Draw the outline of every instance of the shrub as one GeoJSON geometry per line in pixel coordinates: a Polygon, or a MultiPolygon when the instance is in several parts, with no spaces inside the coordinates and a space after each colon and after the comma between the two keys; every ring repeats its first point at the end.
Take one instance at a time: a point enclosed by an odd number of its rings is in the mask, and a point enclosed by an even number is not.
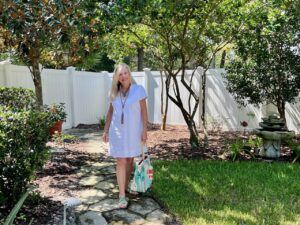
{"type": "Polygon", "coordinates": [[[230,143],[228,144],[227,148],[230,153],[231,153],[232,161],[235,161],[240,155],[243,150],[244,143],[242,139],[238,138],[236,139],[230,143]]]}
{"type": "Polygon", "coordinates": [[[106,120],[105,116],[104,116],[100,118],[99,121],[99,125],[100,129],[104,129],[106,120]]]}
{"type": "Polygon", "coordinates": [[[295,141],[297,140],[292,139],[287,141],[289,148],[293,151],[293,155],[294,159],[293,159],[292,163],[295,163],[300,157],[300,144],[295,141]]]}
{"type": "Polygon", "coordinates": [[[33,180],[36,171],[44,165],[48,155],[48,150],[46,144],[50,137],[48,130],[51,124],[49,112],[43,112],[35,110],[21,111],[16,111],[9,108],[0,106],[0,196],[0,200],[8,206],[12,206],[20,198],[20,194],[25,191],[29,182],[33,180]]]}
{"type": "Polygon", "coordinates": [[[6,106],[12,108],[16,110],[27,110],[31,108],[35,108],[36,104],[36,98],[35,94],[32,90],[19,87],[20,88],[14,87],[0,87],[0,105],[2,106],[6,106]]]}

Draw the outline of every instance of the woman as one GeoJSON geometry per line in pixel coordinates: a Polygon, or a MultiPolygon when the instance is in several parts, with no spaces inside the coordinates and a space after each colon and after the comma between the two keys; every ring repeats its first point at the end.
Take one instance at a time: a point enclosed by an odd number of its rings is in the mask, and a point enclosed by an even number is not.
{"type": "Polygon", "coordinates": [[[141,146],[146,143],[147,137],[147,112],[146,101],[147,95],[144,88],[140,85],[137,85],[133,79],[128,65],[124,64],[120,64],[115,68],[110,95],[110,105],[106,117],[106,121],[104,129],[103,138],[103,142],[109,142],[109,155],[117,159],[117,166],[116,168],[117,180],[119,188],[119,208],[126,208],[128,204],[127,198],[125,198],[125,190],[127,189],[129,181],[133,168],[133,158],[141,154],[141,146]]]}

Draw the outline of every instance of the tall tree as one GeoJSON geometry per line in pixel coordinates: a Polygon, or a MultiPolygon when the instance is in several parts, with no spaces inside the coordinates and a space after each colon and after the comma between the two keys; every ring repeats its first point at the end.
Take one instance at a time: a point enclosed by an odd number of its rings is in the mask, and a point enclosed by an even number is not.
{"type": "Polygon", "coordinates": [[[9,0],[0,2],[0,38],[3,42],[2,51],[4,52],[9,50],[29,68],[35,87],[35,91],[37,98],[37,102],[39,106],[43,106],[42,89],[41,70],[39,66],[52,50],[54,59],[58,61],[62,60],[63,54],[59,54],[59,48],[68,55],[69,60],[79,61],[90,53],[91,46],[88,44],[93,43],[91,40],[97,37],[92,27],[93,23],[98,23],[97,18],[94,14],[98,11],[94,6],[95,4],[89,1],[72,0],[68,1],[64,0],[50,1],[46,0],[38,1],[17,1],[9,0]]]}
{"type": "Polygon", "coordinates": [[[244,32],[236,35],[235,58],[227,69],[227,73],[226,77],[228,81],[227,88],[233,94],[235,98],[240,104],[244,105],[248,103],[258,105],[261,103],[273,103],[277,108],[281,118],[285,119],[285,106],[286,102],[294,102],[299,95],[300,87],[300,12],[299,14],[300,5],[299,1],[279,0],[266,0],[263,10],[245,24],[244,32]]]}
{"type": "Polygon", "coordinates": [[[232,33],[237,32],[240,28],[241,23],[240,10],[245,4],[247,0],[239,0],[235,1],[229,0],[196,1],[188,0],[182,1],[176,0],[158,1],[160,0],[138,1],[133,1],[117,0],[108,5],[107,16],[110,21],[115,21],[114,26],[118,26],[122,29],[134,35],[153,55],[162,66],[166,73],[165,88],[168,98],[179,107],[190,132],[190,144],[193,146],[199,146],[199,138],[194,119],[200,100],[199,90],[191,85],[196,74],[194,72],[190,79],[186,79],[186,69],[190,63],[204,68],[204,73],[201,74],[202,80],[201,88],[203,97],[202,108],[202,122],[205,129],[205,112],[206,72],[215,54],[227,44],[231,39],[232,33]],[[189,94],[189,102],[183,102],[181,97],[180,82],[189,94]],[[170,88],[174,90],[174,95],[170,95],[170,88]],[[139,29],[146,30],[146,34],[139,29]]]}

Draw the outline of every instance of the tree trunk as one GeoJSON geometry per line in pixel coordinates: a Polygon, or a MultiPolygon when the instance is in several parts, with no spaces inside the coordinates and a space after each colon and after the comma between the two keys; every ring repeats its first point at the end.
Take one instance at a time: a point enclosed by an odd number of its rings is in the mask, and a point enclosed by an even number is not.
{"type": "Polygon", "coordinates": [[[185,110],[182,108],[180,108],[181,110],[189,130],[190,134],[190,139],[189,141],[191,146],[194,147],[198,147],[200,146],[199,141],[199,137],[198,132],[196,128],[196,126],[193,119],[191,118],[189,114],[187,114],[185,110]]]}
{"type": "Polygon", "coordinates": [[[176,76],[172,76],[174,83],[174,90],[176,98],[176,100],[170,95],[167,93],[169,98],[179,107],[181,111],[185,121],[188,127],[190,134],[190,143],[192,147],[198,147],[200,146],[198,132],[196,128],[195,122],[194,122],[192,114],[189,113],[184,107],[182,101],[180,97],[180,91],[178,83],[176,79],[176,76]]]}
{"type": "Polygon", "coordinates": [[[165,106],[164,103],[164,97],[163,99],[164,93],[164,89],[162,71],[160,72],[161,78],[162,89],[161,94],[161,115],[162,121],[161,130],[166,130],[166,124],[168,108],[168,97],[170,81],[170,77],[167,76],[166,79],[165,84],[166,84],[165,88],[166,92],[165,99],[165,106]]]}
{"type": "Polygon", "coordinates": [[[224,68],[225,64],[226,56],[226,51],[225,49],[222,53],[220,64],[220,68],[224,68]]]}
{"type": "Polygon", "coordinates": [[[169,100],[166,94],[166,100],[165,98],[166,104],[165,102],[165,107],[162,119],[163,124],[162,129],[162,130],[166,130],[166,124],[167,118],[168,106],[168,102],[169,100]]]}
{"type": "Polygon", "coordinates": [[[213,57],[210,64],[210,68],[214,69],[215,67],[216,69],[216,58],[214,55],[213,57]]]}
{"type": "Polygon", "coordinates": [[[144,66],[143,67],[144,55],[144,51],[143,47],[138,47],[137,52],[137,69],[138,71],[142,71],[144,66]]]}
{"type": "Polygon", "coordinates": [[[280,117],[280,118],[284,119],[285,125],[287,129],[287,126],[285,114],[285,103],[284,101],[280,101],[280,99],[277,103],[277,107],[280,117]]]}
{"type": "Polygon", "coordinates": [[[202,75],[202,113],[201,117],[204,133],[204,146],[207,147],[208,147],[208,136],[206,126],[206,121],[205,117],[206,111],[206,71],[207,71],[206,69],[202,75]]]}
{"type": "Polygon", "coordinates": [[[37,99],[37,106],[40,108],[42,108],[43,104],[42,87],[41,73],[39,67],[39,62],[37,61],[33,61],[31,66],[32,68],[32,72],[33,80],[35,87],[35,91],[37,99]]]}

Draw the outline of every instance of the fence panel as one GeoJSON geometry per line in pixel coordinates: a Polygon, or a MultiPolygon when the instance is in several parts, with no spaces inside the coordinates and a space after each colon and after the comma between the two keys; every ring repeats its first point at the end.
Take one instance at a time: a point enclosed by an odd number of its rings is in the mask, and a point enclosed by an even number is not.
{"type": "MultiPolygon", "coordinates": [[[[65,102],[67,115],[67,120],[63,127],[64,129],[76,126],[81,123],[88,124],[98,123],[100,118],[106,115],[109,102],[108,97],[108,93],[110,89],[113,74],[105,72],[97,73],[80,71],[76,71],[71,67],[66,70],[42,69],[43,95],[45,105],[46,104],[65,102]]],[[[265,106],[256,107],[249,105],[245,108],[239,107],[233,98],[228,92],[225,87],[224,79],[221,75],[226,71],[218,69],[211,69],[207,71],[206,109],[208,125],[210,127],[217,121],[224,130],[241,130],[240,121],[247,121],[249,125],[248,129],[257,128],[262,116],[266,115],[267,111],[273,111],[277,109],[269,105],[265,106]],[[253,118],[251,114],[255,115],[253,118]]],[[[145,68],[144,72],[131,72],[137,83],[144,86],[148,95],[147,101],[149,122],[156,123],[161,123],[161,92],[165,85],[165,77],[161,81],[161,75],[159,71],[151,71],[145,68]]],[[[29,69],[25,66],[18,66],[5,62],[0,62],[0,86],[12,86],[30,88],[34,90],[34,86],[29,69]]],[[[286,115],[288,127],[299,132],[300,119],[300,105],[298,101],[294,104],[287,104],[286,109],[286,115]]],[[[186,124],[179,108],[169,99],[169,105],[167,117],[167,124],[186,124]]],[[[181,82],[181,75],[176,78],[179,85],[181,99],[184,106],[185,110],[189,110],[188,104],[189,100],[189,93],[181,82]]],[[[201,87],[200,70],[196,70],[194,76],[192,84],[192,88],[199,97],[201,87]]],[[[200,103],[195,115],[194,119],[197,125],[201,125],[200,119],[202,108],[202,101],[200,95],[200,103]]],[[[188,84],[193,72],[192,70],[187,70],[185,76],[185,80],[188,84]]],[[[170,88],[170,95],[175,97],[172,82],[170,88]]],[[[191,107],[194,103],[193,97],[191,97],[191,107]]],[[[163,98],[165,102],[165,90],[163,98]]]]}

